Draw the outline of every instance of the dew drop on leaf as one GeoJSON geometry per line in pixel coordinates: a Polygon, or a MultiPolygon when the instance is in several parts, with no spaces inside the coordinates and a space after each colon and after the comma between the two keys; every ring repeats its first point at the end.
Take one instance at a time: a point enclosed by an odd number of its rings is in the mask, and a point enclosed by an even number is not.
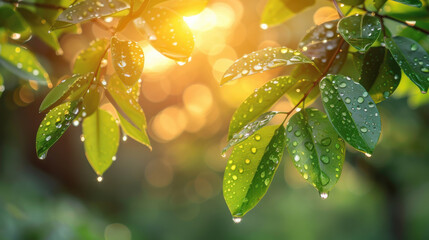
{"type": "Polygon", "coordinates": [[[232,219],[235,224],[237,224],[241,222],[242,220],[242,218],[240,217],[233,217],[232,219]]]}

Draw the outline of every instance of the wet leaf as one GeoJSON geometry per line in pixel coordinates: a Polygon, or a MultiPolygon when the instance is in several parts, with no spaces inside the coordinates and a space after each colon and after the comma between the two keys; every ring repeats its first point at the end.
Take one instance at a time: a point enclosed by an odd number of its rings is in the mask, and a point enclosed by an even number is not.
{"type": "Polygon", "coordinates": [[[340,136],[353,147],[363,152],[370,154],[372,153],[379,139],[381,131],[381,122],[378,110],[374,102],[369,95],[365,88],[358,83],[353,81],[351,78],[339,75],[328,75],[319,83],[320,87],[323,106],[332,124],[340,136]]]}
{"type": "Polygon", "coordinates": [[[422,46],[413,40],[405,37],[397,36],[392,38],[389,37],[385,39],[385,42],[387,47],[396,61],[404,72],[419,88],[423,93],[427,93],[429,86],[429,55],[422,46]]]}
{"type": "Polygon", "coordinates": [[[47,85],[51,85],[47,72],[45,70],[38,61],[36,57],[27,49],[13,44],[3,43],[5,44],[0,44],[0,65],[2,65],[10,71],[21,78],[28,80],[35,80],[40,84],[47,85]]]}
{"type": "Polygon", "coordinates": [[[314,108],[310,108],[294,114],[287,124],[287,150],[295,166],[304,179],[311,184],[322,194],[327,194],[334,186],[337,182],[341,174],[342,168],[345,158],[345,144],[343,139],[341,139],[325,114],[314,108]]]}
{"type": "Polygon", "coordinates": [[[182,17],[170,9],[162,7],[155,7],[150,9],[140,18],[134,19],[135,26],[141,31],[148,35],[150,44],[158,51],[165,56],[174,60],[181,64],[189,62],[194,46],[194,37],[190,29],[182,17]]]}
{"type": "Polygon", "coordinates": [[[44,111],[49,108],[56,103],[60,102],[66,98],[74,88],[80,88],[76,85],[81,85],[88,82],[93,79],[92,78],[92,74],[91,76],[85,75],[84,76],[80,75],[76,75],[64,80],[51,90],[46,96],[42,102],[40,106],[39,111],[40,112],[44,111]]]}
{"type": "Polygon", "coordinates": [[[401,70],[389,51],[383,47],[373,47],[364,55],[363,59],[363,63],[361,69],[361,76],[359,82],[368,92],[375,103],[381,102],[388,98],[395,90],[398,86],[401,78],[401,70]]]}
{"type": "Polygon", "coordinates": [[[355,15],[346,17],[341,19],[338,24],[338,31],[342,36],[348,43],[359,51],[365,52],[369,49],[378,38],[381,33],[381,25],[380,20],[376,17],[365,14],[366,15],[355,15]]]}
{"type": "Polygon", "coordinates": [[[203,11],[207,5],[209,1],[207,0],[163,0],[163,1],[155,6],[160,7],[170,8],[179,14],[183,16],[191,16],[196,15],[203,11]]]}
{"type": "Polygon", "coordinates": [[[32,32],[37,35],[40,39],[53,49],[58,52],[62,52],[60,45],[56,36],[53,32],[50,32],[50,26],[46,20],[42,16],[32,12],[29,10],[25,8],[17,8],[17,10],[26,21],[31,28],[32,32]]]}
{"type": "Polygon", "coordinates": [[[246,124],[240,131],[232,135],[231,139],[228,141],[227,146],[223,149],[222,154],[226,154],[224,153],[231,147],[247,139],[248,138],[253,135],[253,133],[265,126],[270,122],[272,118],[278,114],[279,112],[274,111],[270,111],[265,113],[261,115],[255,120],[246,124]]]}
{"type": "Polygon", "coordinates": [[[420,0],[392,0],[396,2],[397,2],[410,6],[420,8],[422,7],[422,4],[420,0]]]}
{"type": "Polygon", "coordinates": [[[269,0],[265,6],[262,14],[261,21],[261,26],[263,29],[283,23],[291,18],[296,14],[311,6],[315,4],[315,0],[303,0],[299,1],[287,0],[269,0]]]}
{"type": "Polygon", "coordinates": [[[112,63],[114,67],[116,72],[121,80],[127,85],[131,85],[135,84],[142,74],[144,62],[144,54],[142,49],[136,42],[130,41],[122,41],[114,37],[111,40],[111,45],[112,63]]]}
{"type": "Polygon", "coordinates": [[[368,1],[369,6],[366,7],[373,8],[374,8],[375,11],[377,11],[383,7],[387,0],[370,0],[372,1],[368,1]]]}
{"type": "Polygon", "coordinates": [[[225,73],[220,83],[222,85],[229,81],[234,80],[251,75],[259,73],[279,67],[290,65],[299,64],[313,64],[313,62],[304,55],[298,51],[293,50],[285,47],[277,47],[275,48],[268,48],[253,52],[245,55],[236,61],[225,73]]]}
{"type": "Polygon", "coordinates": [[[267,126],[256,132],[254,136],[235,146],[231,155],[224,173],[223,188],[224,197],[231,213],[235,217],[242,217],[258,203],[266,193],[283,155],[283,151],[286,143],[285,138],[285,128],[281,125],[275,126],[267,126]]]}
{"type": "Polygon", "coordinates": [[[147,146],[151,151],[152,149],[151,144],[145,129],[144,128],[140,129],[135,127],[119,113],[118,113],[120,124],[125,134],[140,143],[147,146]]]}
{"type": "Polygon", "coordinates": [[[118,12],[129,8],[128,4],[122,1],[118,0],[85,0],[77,3],[64,10],[58,17],[56,21],[52,27],[52,30],[67,27],[71,25],[79,23],[93,19],[111,15],[118,12]]]}
{"type": "Polygon", "coordinates": [[[127,88],[122,82],[117,75],[111,77],[107,87],[108,92],[112,97],[114,101],[119,107],[122,112],[126,115],[137,128],[142,130],[146,129],[147,125],[145,115],[140,105],[135,99],[131,93],[132,88],[127,88]]]}
{"type": "Polygon", "coordinates": [[[233,116],[230,124],[228,136],[228,140],[231,140],[235,134],[239,133],[247,124],[258,118],[261,114],[265,112],[275,103],[282,97],[289,87],[295,83],[294,79],[287,76],[282,76],[273,79],[265,84],[254,92],[241,104],[235,112],[233,116]]]}
{"type": "Polygon", "coordinates": [[[85,117],[92,115],[97,110],[100,103],[100,93],[98,88],[96,85],[92,85],[83,97],[83,104],[82,115],[85,117]]]}
{"type": "Polygon", "coordinates": [[[89,72],[95,72],[102,58],[104,57],[106,48],[107,48],[109,41],[106,39],[99,39],[92,42],[91,43],[89,47],[83,50],[79,53],[77,58],[74,64],[73,71],[73,73],[78,74],[85,74],[89,72]]]}
{"type": "Polygon", "coordinates": [[[86,156],[90,164],[96,173],[100,176],[109,168],[112,163],[112,159],[115,157],[119,144],[119,128],[117,123],[113,116],[109,112],[99,109],[90,116],[85,118],[82,125],[83,135],[85,139],[84,144],[86,156]]]}
{"type": "Polygon", "coordinates": [[[24,42],[30,39],[32,32],[29,26],[22,16],[17,12],[15,11],[13,6],[8,4],[0,6],[0,27],[5,27],[10,38],[20,42],[24,42]]]}
{"type": "Polygon", "coordinates": [[[36,137],[36,148],[37,156],[41,159],[46,158],[47,153],[50,147],[62,136],[69,126],[72,120],[76,117],[79,112],[80,108],[78,101],[73,101],[62,104],[52,109],[45,117],[42,121],[38,129],[36,137]]]}

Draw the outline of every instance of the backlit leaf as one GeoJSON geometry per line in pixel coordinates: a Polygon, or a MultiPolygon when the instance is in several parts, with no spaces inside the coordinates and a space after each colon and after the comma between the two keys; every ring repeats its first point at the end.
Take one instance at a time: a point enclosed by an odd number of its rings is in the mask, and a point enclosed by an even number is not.
{"type": "Polygon", "coordinates": [[[24,42],[30,39],[32,32],[29,26],[22,16],[17,12],[15,11],[13,6],[8,4],[0,6],[0,27],[5,27],[9,36],[13,39],[20,42],[24,42]]]}
{"type": "Polygon", "coordinates": [[[285,128],[281,125],[275,126],[266,126],[255,133],[254,136],[235,146],[233,151],[230,157],[224,174],[223,185],[223,191],[225,200],[233,217],[242,217],[258,203],[266,193],[283,155],[283,151],[286,143],[285,138],[285,128]]]}
{"type": "Polygon", "coordinates": [[[194,46],[194,37],[190,29],[187,24],[180,15],[179,15],[172,10],[162,7],[155,7],[150,9],[140,18],[135,19],[134,22],[137,28],[138,29],[148,35],[150,44],[158,51],[165,56],[174,60],[181,64],[189,62],[194,46]]]}
{"type": "Polygon", "coordinates": [[[345,144],[333,127],[325,114],[316,109],[310,108],[294,114],[287,124],[287,146],[288,152],[296,168],[306,181],[310,183],[322,194],[327,194],[334,186],[337,182],[341,174],[342,168],[345,158],[345,144]]]}
{"type": "Polygon", "coordinates": [[[273,48],[269,47],[269,48],[264,49],[247,54],[242,57],[235,62],[225,73],[220,83],[222,85],[229,81],[238,79],[247,76],[259,73],[279,67],[290,65],[299,64],[313,64],[313,62],[304,55],[298,51],[293,50],[285,47],[279,47],[273,48]]]}
{"type": "Polygon", "coordinates": [[[380,20],[376,17],[365,14],[366,15],[355,15],[346,17],[341,19],[338,24],[338,31],[342,36],[348,43],[359,51],[365,52],[371,47],[373,43],[377,40],[381,33],[381,25],[380,20]]]}
{"type": "MultiPolygon", "coordinates": [[[[111,77],[107,87],[108,92],[112,97],[114,101],[119,107],[121,111],[125,114],[138,129],[146,129],[147,125],[145,115],[141,107],[132,94],[129,93],[128,90],[122,82],[117,75],[111,77]]],[[[131,89],[133,88],[128,88],[131,89]]]]}
{"type": "Polygon", "coordinates": [[[82,124],[83,135],[85,139],[84,144],[86,156],[90,164],[96,173],[100,176],[109,168],[112,163],[112,159],[115,157],[119,144],[119,128],[117,123],[113,116],[109,112],[99,109],[89,116],[85,118],[82,124]]]}
{"type": "Polygon", "coordinates": [[[104,17],[129,8],[128,4],[122,1],[118,0],[85,0],[77,3],[64,10],[58,17],[56,22],[52,27],[53,31],[55,29],[67,27],[71,25],[97,18],[104,17]]]}
{"type": "Polygon", "coordinates": [[[302,0],[298,1],[290,0],[268,0],[268,1],[264,8],[261,19],[261,27],[264,28],[274,26],[282,23],[288,20],[292,17],[297,13],[301,11],[310,6],[314,5],[315,0],[302,0]]]}
{"type": "Polygon", "coordinates": [[[405,37],[397,36],[392,38],[389,37],[385,39],[385,42],[387,47],[396,61],[404,72],[420,89],[424,93],[428,92],[429,84],[429,55],[422,46],[413,40],[405,37]]]}
{"type": "Polygon", "coordinates": [[[151,150],[152,150],[151,144],[146,132],[146,129],[142,128],[143,129],[139,129],[135,127],[119,113],[118,112],[119,121],[120,119],[120,124],[125,134],[138,142],[145,145],[151,150]]]}
{"type": "Polygon", "coordinates": [[[25,48],[11,44],[5,43],[0,45],[0,64],[16,75],[24,79],[29,80],[36,80],[38,83],[46,85],[51,85],[48,75],[44,68],[40,64],[35,56],[30,51],[25,48]]]}
{"type": "Polygon", "coordinates": [[[372,153],[379,139],[381,131],[381,122],[378,110],[374,102],[369,95],[365,88],[358,83],[347,77],[339,75],[328,75],[319,83],[320,87],[323,106],[332,124],[340,136],[353,147],[363,152],[370,154],[372,153]]]}
{"type": "Polygon", "coordinates": [[[36,137],[36,148],[37,156],[41,159],[46,158],[47,153],[50,147],[62,136],[69,126],[71,122],[78,114],[80,109],[80,105],[77,101],[73,101],[62,104],[52,109],[45,117],[41,123],[38,129],[36,137]]]}
{"type": "Polygon", "coordinates": [[[112,63],[120,79],[127,85],[133,85],[139,79],[141,75],[143,70],[144,60],[144,55],[143,51],[139,45],[135,42],[131,41],[122,41],[114,37],[111,40],[111,45],[112,63]]]}
{"type": "Polygon", "coordinates": [[[422,4],[420,0],[392,0],[396,2],[397,2],[410,6],[419,8],[422,7],[422,4]]]}
{"type": "Polygon", "coordinates": [[[291,86],[296,82],[293,79],[287,76],[282,76],[273,79],[262,86],[249,96],[238,108],[235,112],[233,116],[230,124],[228,136],[228,140],[232,139],[234,134],[239,133],[246,125],[254,120],[269,109],[272,105],[280,99],[288,89],[291,86]]]}
{"type": "Polygon", "coordinates": [[[156,6],[169,8],[173,10],[179,14],[183,16],[192,16],[198,14],[204,10],[204,9],[207,5],[209,1],[207,0],[163,0],[162,2],[156,5],[156,6]]]}
{"type": "Polygon", "coordinates": [[[89,47],[83,50],[79,53],[77,58],[74,64],[73,71],[73,73],[80,74],[85,74],[89,72],[95,72],[102,58],[104,57],[106,48],[108,45],[109,41],[106,39],[99,39],[92,42],[91,43],[89,47]]]}
{"type": "Polygon", "coordinates": [[[100,103],[100,94],[99,89],[96,85],[92,85],[83,97],[83,107],[82,112],[85,113],[83,116],[89,116],[95,112],[97,110],[100,103]]]}
{"type": "Polygon", "coordinates": [[[389,51],[383,47],[373,47],[364,55],[363,62],[361,69],[361,76],[359,82],[368,92],[376,104],[388,98],[395,90],[398,86],[401,78],[401,70],[389,51]]]}

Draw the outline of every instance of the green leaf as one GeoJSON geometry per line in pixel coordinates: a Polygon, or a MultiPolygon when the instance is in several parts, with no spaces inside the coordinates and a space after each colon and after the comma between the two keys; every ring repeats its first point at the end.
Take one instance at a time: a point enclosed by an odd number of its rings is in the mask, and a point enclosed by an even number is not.
{"type": "Polygon", "coordinates": [[[140,18],[134,19],[135,27],[148,35],[150,44],[158,51],[165,56],[174,60],[181,64],[187,63],[190,59],[194,46],[194,37],[190,29],[187,24],[180,15],[179,15],[172,10],[162,7],[155,7],[150,9],[140,18]]]}
{"type": "Polygon", "coordinates": [[[429,55],[418,43],[411,39],[405,37],[397,36],[392,38],[388,37],[385,40],[386,45],[389,50],[396,61],[407,76],[418,86],[422,93],[427,93],[429,86],[429,55]]]}
{"type": "Polygon", "coordinates": [[[31,28],[32,32],[37,35],[40,39],[53,49],[58,52],[62,52],[60,45],[56,36],[55,33],[51,32],[50,30],[50,26],[47,22],[46,19],[42,18],[41,15],[36,14],[25,8],[17,8],[17,10],[26,21],[31,28]]]}
{"type": "Polygon", "coordinates": [[[274,111],[270,111],[265,113],[261,115],[255,120],[251,122],[246,124],[240,131],[232,135],[231,139],[228,142],[226,147],[222,150],[222,154],[226,154],[224,153],[231,147],[245,140],[251,136],[253,135],[253,133],[265,126],[270,122],[272,118],[278,114],[279,112],[274,111]]]}
{"type": "Polygon", "coordinates": [[[137,128],[142,130],[146,129],[147,125],[145,115],[140,105],[135,99],[132,94],[128,93],[127,89],[121,81],[117,75],[111,77],[107,87],[108,92],[115,101],[111,103],[116,103],[125,115],[128,116],[131,121],[137,128]]]}
{"type": "Polygon", "coordinates": [[[122,1],[118,0],[85,0],[77,3],[71,6],[66,9],[58,16],[57,20],[52,27],[52,30],[67,27],[71,25],[79,23],[93,19],[111,15],[118,12],[129,8],[128,4],[122,1]]]}
{"type": "Polygon", "coordinates": [[[152,149],[149,138],[148,137],[145,129],[144,128],[140,129],[135,127],[129,122],[119,113],[118,113],[120,124],[125,134],[140,143],[146,146],[151,150],[153,150],[152,149]]]}
{"type": "Polygon", "coordinates": [[[29,80],[34,80],[41,84],[47,85],[51,85],[48,75],[44,68],[40,64],[35,56],[30,51],[25,48],[15,45],[6,43],[4,44],[0,44],[0,64],[16,75],[24,79],[29,80]]]}
{"type": "Polygon", "coordinates": [[[183,16],[191,16],[196,15],[203,11],[204,9],[207,5],[209,1],[207,0],[163,0],[163,1],[155,6],[160,7],[164,7],[169,8],[173,10],[179,14],[183,16]]]}
{"type": "Polygon", "coordinates": [[[97,110],[100,103],[100,95],[98,87],[96,85],[92,85],[83,97],[83,112],[82,114],[85,118],[85,116],[89,116],[93,114],[97,110]]]}
{"type": "Polygon", "coordinates": [[[285,128],[281,125],[275,126],[267,126],[256,132],[252,138],[249,138],[235,147],[230,157],[224,174],[223,187],[224,197],[231,213],[235,217],[242,217],[258,203],[266,193],[283,155],[283,151],[286,143],[285,138],[285,128]]]}
{"type": "Polygon", "coordinates": [[[340,136],[353,147],[368,154],[372,153],[379,139],[381,131],[381,122],[379,113],[374,102],[369,95],[365,88],[358,83],[353,81],[351,78],[339,75],[327,75],[319,84],[321,89],[322,101],[325,110],[332,124],[340,136]]]}
{"type": "Polygon", "coordinates": [[[299,1],[287,0],[268,0],[268,1],[264,8],[261,19],[261,27],[264,29],[273,26],[278,25],[288,20],[293,17],[297,13],[298,13],[308,7],[313,6],[316,0],[303,0],[299,1]]]}
{"type": "Polygon", "coordinates": [[[328,193],[334,186],[337,182],[341,174],[342,168],[345,158],[345,144],[343,139],[341,139],[325,114],[316,109],[310,108],[294,114],[287,124],[287,146],[288,152],[295,166],[304,179],[314,186],[320,193],[322,197],[326,197],[328,193]]]}
{"type": "Polygon", "coordinates": [[[15,11],[13,6],[11,5],[3,5],[1,6],[0,7],[0,27],[5,27],[8,33],[9,37],[10,37],[15,40],[20,42],[24,42],[30,39],[32,33],[30,28],[26,21],[25,21],[19,13],[15,11]]]}
{"type": "Polygon", "coordinates": [[[342,36],[348,43],[359,51],[365,52],[371,47],[373,43],[377,40],[381,33],[381,25],[380,20],[376,17],[365,14],[366,15],[355,15],[346,17],[341,19],[338,24],[338,31],[342,36]]]}
{"type": "Polygon", "coordinates": [[[83,50],[79,53],[77,58],[74,64],[73,73],[78,74],[85,74],[89,72],[95,72],[102,58],[104,57],[106,49],[108,45],[109,41],[106,39],[99,39],[92,42],[91,43],[89,47],[83,50]]]}
{"type": "Polygon", "coordinates": [[[401,70],[389,51],[383,47],[373,47],[364,55],[363,62],[361,69],[361,74],[359,82],[368,92],[375,103],[381,102],[388,98],[395,90],[398,86],[401,78],[401,70]]]}
{"type": "Polygon", "coordinates": [[[112,159],[115,157],[119,144],[119,128],[117,123],[113,116],[109,112],[99,109],[95,113],[90,116],[85,118],[82,125],[83,135],[85,139],[84,144],[86,156],[90,164],[96,173],[100,176],[109,168],[112,163],[112,159]]]}
{"type": "Polygon", "coordinates": [[[220,83],[222,85],[229,81],[238,79],[243,77],[248,76],[259,73],[279,67],[290,65],[299,64],[313,64],[313,62],[304,55],[298,51],[286,48],[287,47],[281,47],[271,48],[272,47],[260,50],[245,55],[241,58],[236,61],[225,73],[220,83]]]}
{"type": "Polygon", "coordinates": [[[62,136],[69,126],[71,122],[78,114],[80,109],[80,105],[77,101],[73,101],[62,104],[52,109],[45,117],[42,121],[38,129],[36,137],[36,148],[37,156],[41,159],[46,158],[47,153],[50,147],[62,136]]]}
{"type": "Polygon", "coordinates": [[[249,123],[256,119],[260,115],[265,112],[275,103],[281,98],[288,89],[291,86],[295,83],[294,79],[287,76],[282,76],[273,79],[262,86],[249,96],[238,108],[235,112],[233,116],[229,127],[228,140],[232,139],[234,134],[238,133],[242,129],[249,123]]]}
{"type": "Polygon", "coordinates": [[[359,5],[363,3],[364,3],[365,0],[339,0],[336,2],[341,3],[342,3],[346,5],[355,6],[359,5]]]}
{"type": "Polygon", "coordinates": [[[139,45],[135,42],[129,41],[122,41],[116,38],[117,37],[112,37],[111,41],[111,45],[112,63],[120,79],[127,85],[131,85],[135,84],[142,74],[144,62],[144,55],[143,51],[139,45]]]}
{"type": "Polygon", "coordinates": [[[420,8],[422,7],[422,4],[420,0],[393,0],[393,1],[404,4],[410,6],[420,8]]]}
{"type": "Polygon", "coordinates": [[[3,84],[4,84],[4,80],[2,75],[0,73],[0,98],[3,92],[4,92],[5,88],[3,84]]]}
{"type": "Polygon", "coordinates": [[[365,2],[366,4],[366,8],[371,10],[373,11],[377,11],[382,8],[387,1],[388,0],[370,0],[365,2]]]}

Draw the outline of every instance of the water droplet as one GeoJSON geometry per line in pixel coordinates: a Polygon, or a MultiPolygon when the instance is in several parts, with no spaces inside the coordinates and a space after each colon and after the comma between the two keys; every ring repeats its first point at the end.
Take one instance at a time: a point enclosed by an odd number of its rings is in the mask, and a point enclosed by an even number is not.
{"type": "Polygon", "coordinates": [[[245,162],[246,164],[250,164],[251,160],[250,159],[246,159],[245,162]]]}
{"type": "Polygon", "coordinates": [[[359,103],[363,103],[364,102],[364,98],[362,97],[358,97],[357,102],[359,103]]]}
{"type": "Polygon", "coordinates": [[[240,217],[233,217],[232,219],[235,224],[237,224],[241,222],[242,220],[242,218],[240,217]]]}
{"type": "Polygon", "coordinates": [[[258,150],[254,147],[253,148],[252,146],[251,151],[254,155],[257,151],[258,150]]]}
{"type": "Polygon", "coordinates": [[[323,199],[327,199],[328,197],[328,193],[322,193],[324,192],[320,193],[320,197],[323,199]]]}
{"type": "Polygon", "coordinates": [[[369,158],[369,157],[373,156],[371,154],[367,153],[365,153],[365,156],[369,158]]]}
{"type": "Polygon", "coordinates": [[[362,127],[360,128],[361,132],[365,133],[369,130],[365,127],[362,127]]]}
{"type": "Polygon", "coordinates": [[[321,172],[320,177],[321,184],[324,186],[328,184],[330,180],[330,178],[323,172],[321,172]]]}
{"type": "Polygon", "coordinates": [[[345,103],[349,104],[351,101],[352,100],[348,97],[346,97],[344,101],[345,101],[345,103]]]}
{"type": "Polygon", "coordinates": [[[102,182],[103,181],[103,177],[102,176],[98,176],[97,179],[98,182],[102,182]]]}
{"type": "Polygon", "coordinates": [[[268,25],[266,24],[260,24],[260,28],[264,30],[268,29],[268,25]]]}
{"type": "Polygon", "coordinates": [[[267,187],[269,185],[270,181],[269,177],[268,179],[267,177],[264,181],[264,183],[267,187]]]}
{"type": "Polygon", "coordinates": [[[305,146],[309,151],[312,151],[314,147],[314,146],[311,142],[307,142],[306,141],[305,146]]]}
{"type": "Polygon", "coordinates": [[[410,51],[416,51],[418,49],[418,45],[414,43],[412,44],[410,49],[412,50],[410,51]]]}
{"type": "Polygon", "coordinates": [[[322,155],[321,157],[321,161],[326,164],[328,164],[330,161],[329,157],[325,155],[322,155]]]}
{"type": "Polygon", "coordinates": [[[325,146],[329,146],[331,143],[331,138],[329,137],[327,137],[321,140],[321,144],[325,146]]]}
{"type": "Polygon", "coordinates": [[[302,131],[298,130],[294,132],[294,135],[297,137],[301,136],[301,132],[302,131]]]}
{"type": "Polygon", "coordinates": [[[300,156],[299,155],[296,155],[295,154],[294,159],[297,163],[300,159],[300,156]]]}
{"type": "Polygon", "coordinates": [[[260,135],[256,134],[255,136],[255,140],[258,141],[260,141],[261,137],[260,135]]]}
{"type": "Polygon", "coordinates": [[[39,156],[39,159],[42,160],[46,159],[47,155],[47,152],[44,153],[39,156]]]}

